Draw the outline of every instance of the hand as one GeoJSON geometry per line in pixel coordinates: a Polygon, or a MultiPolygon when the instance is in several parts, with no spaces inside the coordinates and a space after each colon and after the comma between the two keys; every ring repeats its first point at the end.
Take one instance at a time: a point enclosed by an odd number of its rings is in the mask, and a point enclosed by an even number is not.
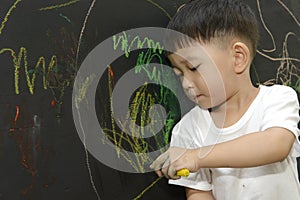
{"type": "Polygon", "coordinates": [[[160,177],[164,176],[169,179],[178,179],[181,177],[176,175],[176,172],[181,169],[185,168],[189,169],[190,172],[195,172],[199,170],[199,164],[198,164],[200,159],[199,154],[200,156],[200,148],[196,149],[185,149],[177,147],[170,147],[166,152],[162,154],[152,163],[150,167],[155,170],[156,174],[160,177]]]}

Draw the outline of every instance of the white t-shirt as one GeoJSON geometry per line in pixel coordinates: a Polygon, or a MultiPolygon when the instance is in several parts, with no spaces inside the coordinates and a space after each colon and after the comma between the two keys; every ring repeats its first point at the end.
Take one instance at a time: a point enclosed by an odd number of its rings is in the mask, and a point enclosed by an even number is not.
{"type": "MultiPolygon", "coordinates": [[[[282,127],[288,129],[298,138],[299,134],[299,130],[297,126],[299,119],[299,105],[296,92],[290,87],[280,85],[268,86],[261,85],[259,93],[244,115],[232,126],[220,129],[215,126],[208,111],[196,106],[190,111],[177,123],[172,132],[171,145],[191,149],[214,144],[230,140],[249,133],[263,131],[271,127],[282,127]]],[[[195,173],[191,173],[189,177],[183,177],[178,180],[169,180],[169,184],[174,184],[200,190],[212,190],[216,200],[300,200],[300,188],[298,178],[296,157],[300,157],[300,145],[296,139],[294,145],[289,155],[284,161],[262,166],[249,168],[219,168],[201,169],[195,173]]]]}

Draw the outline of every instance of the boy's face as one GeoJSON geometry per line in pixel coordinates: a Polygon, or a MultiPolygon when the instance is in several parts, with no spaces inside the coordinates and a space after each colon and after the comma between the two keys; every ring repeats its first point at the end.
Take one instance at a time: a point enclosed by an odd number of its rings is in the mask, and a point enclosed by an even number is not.
{"type": "Polygon", "coordinates": [[[175,74],[179,76],[184,90],[189,98],[201,107],[206,109],[218,106],[224,103],[232,91],[232,87],[236,84],[235,74],[232,69],[234,60],[231,52],[229,48],[222,47],[212,44],[207,44],[201,45],[197,44],[197,45],[184,48],[178,50],[174,53],[169,55],[168,57],[173,67],[175,74]]]}

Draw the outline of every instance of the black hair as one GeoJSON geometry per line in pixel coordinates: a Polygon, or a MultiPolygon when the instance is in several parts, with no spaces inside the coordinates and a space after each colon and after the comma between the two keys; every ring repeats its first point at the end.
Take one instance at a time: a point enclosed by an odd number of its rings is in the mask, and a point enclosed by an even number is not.
{"type": "MultiPolygon", "coordinates": [[[[170,21],[167,27],[169,29],[177,31],[186,35],[196,40],[204,43],[211,42],[212,39],[226,39],[226,37],[231,36],[246,40],[250,46],[250,50],[253,56],[255,55],[259,37],[257,21],[253,12],[249,6],[238,0],[192,0],[181,7],[170,21]]],[[[174,45],[179,45],[183,41],[177,40],[174,45]]]]}

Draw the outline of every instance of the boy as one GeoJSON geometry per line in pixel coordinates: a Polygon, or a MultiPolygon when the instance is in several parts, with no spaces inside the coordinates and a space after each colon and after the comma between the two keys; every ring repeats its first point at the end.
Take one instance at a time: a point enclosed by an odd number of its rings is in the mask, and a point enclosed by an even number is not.
{"type": "Polygon", "coordinates": [[[186,187],[186,195],[188,200],[209,200],[213,199],[224,200],[287,200],[293,200],[300,199],[300,192],[296,159],[299,155],[299,144],[297,140],[299,133],[297,126],[299,119],[299,106],[296,93],[290,87],[279,85],[254,87],[251,82],[249,72],[250,65],[255,55],[258,38],[258,32],[257,23],[254,15],[248,6],[238,1],[230,0],[193,0],[182,7],[170,21],[168,28],[181,32],[197,41],[198,45],[185,46],[182,40],[173,45],[177,48],[175,53],[169,53],[168,57],[173,67],[174,71],[180,78],[184,89],[189,98],[197,104],[192,110],[187,113],[173,129],[170,149],[157,158],[151,166],[159,176],[164,176],[168,178],[170,183],[186,187]],[[192,172],[188,177],[180,177],[176,175],[176,171],[186,168],[192,172]]]}

